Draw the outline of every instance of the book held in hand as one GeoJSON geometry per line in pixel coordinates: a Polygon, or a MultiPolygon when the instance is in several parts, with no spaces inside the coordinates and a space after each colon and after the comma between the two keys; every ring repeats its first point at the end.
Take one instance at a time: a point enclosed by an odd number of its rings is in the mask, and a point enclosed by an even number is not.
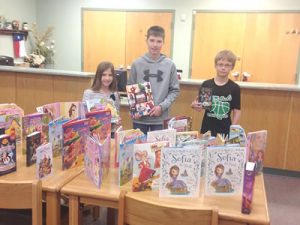
{"type": "Polygon", "coordinates": [[[126,90],[128,99],[130,113],[133,118],[136,114],[140,116],[145,116],[149,115],[150,111],[154,106],[154,104],[151,87],[150,82],[146,82],[144,83],[140,83],[126,86],[126,90]]]}
{"type": "Polygon", "coordinates": [[[201,103],[201,104],[204,109],[206,109],[210,110],[212,106],[212,88],[206,87],[201,87],[199,93],[199,103],[201,103]]]}
{"type": "Polygon", "coordinates": [[[15,139],[11,140],[9,135],[5,134],[1,134],[3,135],[0,135],[0,176],[6,174],[16,171],[16,164],[17,166],[16,159],[17,161],[16,154],[16,141],[15,139]]]}

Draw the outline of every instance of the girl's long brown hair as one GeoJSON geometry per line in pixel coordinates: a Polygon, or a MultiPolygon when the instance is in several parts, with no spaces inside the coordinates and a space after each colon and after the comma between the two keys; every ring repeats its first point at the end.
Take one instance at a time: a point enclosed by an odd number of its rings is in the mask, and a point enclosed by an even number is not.
{"type": "Polygon", "coordinates": [[[103,62],[102,62],[98,65],[96,73],[91,88],[94,91],[100,91],[102,83],[101,83],[103,72],[110,68],[113,76],[113,80],[109,87],[110,91],[114,92],[117,91],[117,81],[116,76],[114,71],[114,67],[112,63],[110,62],[105,61],[103,62]]]}

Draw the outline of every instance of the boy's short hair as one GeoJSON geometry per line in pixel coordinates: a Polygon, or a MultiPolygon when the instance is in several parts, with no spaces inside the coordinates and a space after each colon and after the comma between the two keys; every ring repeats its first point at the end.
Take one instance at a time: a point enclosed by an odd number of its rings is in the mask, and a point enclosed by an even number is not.
{"type": "Polygon", "coordinates": [[[218,52],[216,56],[215,57],[215,65],[216,65],[218,61],[226,59],[224,60],[226,60],[232,63],[232,68],[234,68],[236,61],[237,57],[236,56],[232,51],[228,50],[223,50],[219,52],[218,52]]]}
{"type": "Polygon", "coordinates": [[[148,29],[147,34],[147,40],[150,36],[161,37],[163,38],[164,41],[165,36],[165,32],[164,28],[163,28],[159,26],[152,26],[148,29]]]}

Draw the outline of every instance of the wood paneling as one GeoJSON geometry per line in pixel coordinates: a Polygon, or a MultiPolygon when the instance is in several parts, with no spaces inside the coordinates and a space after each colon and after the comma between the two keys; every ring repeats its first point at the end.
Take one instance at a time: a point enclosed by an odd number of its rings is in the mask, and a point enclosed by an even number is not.
{"type": "Polygon", "coordinates": [[[230,49],[240,58],[234,70],[240,73],[247,72],[251,74],[250,81],[259,82],[289,84],[294,84],[296,79],[297,65],[299,50],[300,36],[296,34],[300,26],[300,13],[268,13],[264,12],[252,13],[245,13],[239,12],[235,13],[199,12],[194,17],[194,28],[192,56],[192,69],[191,78],[196,79],[206,79],[215,74],[214,63],[214,57],[216,53],[223,49],[230,49]]]}
{"type": "Polygon", "coordinates": [[[16,75],[16,104],[23,108],[26,115],[27,114],[36,112],[36,107],[47,103],[51,103],[53,98],[53,76],[20,73],[16,75]]]}
{"type": "Polygon", "coordinates": [[[148,51],[146,43],[146,36],[148,28],[154,25],[159,25],[165,29],[165,40],[164,45],[161,52],[169,57],[171,56],[171,46],[172,24],[173,14],[166,12],[127,12],[126,17],[126,61],[125,65],[130,66],[137,57],[142,55],[148,51]]]}
{"type": "Polygon", "coordinates": [[[300,143],[299,133],[300,123],[300,93],[293,92],[292,94],[290,112],[290,117],[282,119],[287,123],[288,123],[289,128],[287,136],[288,137],[286,145],[286,164],[284,168],[285,169],[300,171],[300,153],[299,149],[300,143]]]}
{"type": "Polygon", "coordinates": [[[83,39],[83,63],[84,61],[83,71],[90,72],[95,72],[98,64],[102,61],[109,61],[113,63],[116,67],[120,65],[124,65],[125,59],[125,46],[126,12],[116,11],[83,11],[83,29],[82,33],[83,39]]]}
{"type": "Polygon", "coordinates": [[[1,76],[0,89],[0,103],[15,103],[16,101],[16,74],[12,72],[0,72],[1,76]]]}

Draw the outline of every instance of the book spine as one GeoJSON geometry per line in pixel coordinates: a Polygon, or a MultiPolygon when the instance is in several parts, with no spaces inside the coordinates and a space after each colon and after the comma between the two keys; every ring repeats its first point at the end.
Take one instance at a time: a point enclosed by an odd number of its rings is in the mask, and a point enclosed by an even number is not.
{"type": "Polygon", "coordinates": [[[242,197],[242,205],[241,212],[244,214],[249,214],[251,213],[252,205],[253,193],[253,189],[255,181],[255,170],[247,170],[245,169],[244,177],[244,181],[242,197]]]}

